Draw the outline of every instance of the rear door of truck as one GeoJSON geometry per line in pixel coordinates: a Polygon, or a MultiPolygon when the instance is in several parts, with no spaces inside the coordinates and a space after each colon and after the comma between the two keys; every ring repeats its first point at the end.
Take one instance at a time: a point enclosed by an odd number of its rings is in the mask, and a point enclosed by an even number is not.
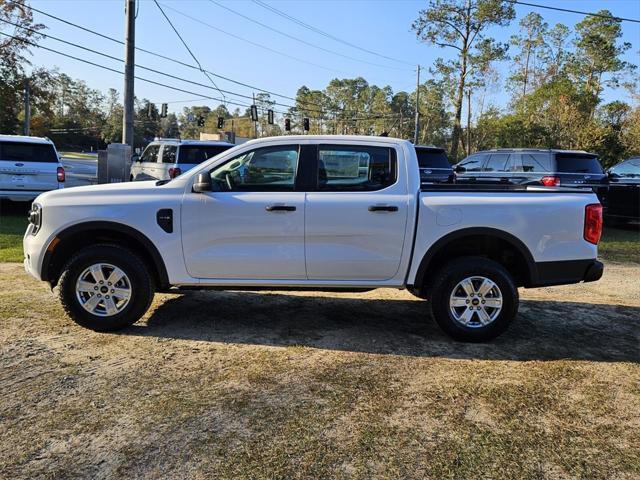
{"type": "Polygon", "coordinates": [[[409,208],[407,185],[404,176],[400,178],[400,173],[396,149],[390,145],[350,144],[336,142],[317,145],[317,166],[312,170],[314,188],[306,193],[305,255],[308,280],[385,281],[397,275],[402,258],[409,208]]]}

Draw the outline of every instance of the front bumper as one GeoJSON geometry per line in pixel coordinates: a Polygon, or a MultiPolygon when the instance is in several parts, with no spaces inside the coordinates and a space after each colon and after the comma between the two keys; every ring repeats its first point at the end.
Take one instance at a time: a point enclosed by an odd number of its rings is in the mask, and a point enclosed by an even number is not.
{"type": "Polygon", "coordinates": [[[599,261],[595,259],[587,259],[585,260],[557,261],[551,262],[537,262],[535,265],[535,271],[532,275],[532,280],[529,287],[537,287],[558,285],[571,284],[582,282],[591,282],[599,280],[603,276],[604,265],[599,261]]]}
{"type": "Polygon", "coordinates": [[[42,232],[38,232],[38,235],[33,235],[32,232],[33,225],[29,224],[27,229],[23,238],[23,255],[24,253],[23,265],[27,273],[37,279],[42,281],[41,274],[41,261],[43,253],[45,249],[45,244],[46,240],[42,232]]]}

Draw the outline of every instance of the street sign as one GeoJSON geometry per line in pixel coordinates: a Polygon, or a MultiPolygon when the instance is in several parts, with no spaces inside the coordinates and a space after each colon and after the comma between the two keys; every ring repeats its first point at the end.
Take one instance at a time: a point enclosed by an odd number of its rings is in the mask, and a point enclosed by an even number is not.
{"type": "Polygon", "coordinates": [[[189,113],[187,116],[187,121],[190,122],[194,122],[195,120],[195,115],[193,113],[189,113]]]}

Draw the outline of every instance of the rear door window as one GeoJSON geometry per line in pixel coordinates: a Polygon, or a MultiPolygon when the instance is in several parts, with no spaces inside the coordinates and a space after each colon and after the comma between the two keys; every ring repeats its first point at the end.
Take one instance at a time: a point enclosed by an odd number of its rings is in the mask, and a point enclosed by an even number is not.
{"type": "Polygon", "coordinates": [[[483,170],[487,172],[504,172],[508,160],[510,155],[507,153],[494,153],[496,154],[491,154],[483,170]]]}
{"type": "Polygon", "coordinates": [[[598,160],[597,156],[586,154],[556,154],[557,171],[563,173],[581,173],[602,174],[603,170],[598,160]]]}
{"type": "Polygon", "coordinates": [[[178,159],[178,163],[183,164],[199,164],[231,148],[231,145],[181,145],[179,150],[178,159]]]}
{"type": "Polygon", "coordinates": [[[54,148],[51,144],[42,144],[23,142],[0,142],[0,160],[4,161],[23,162],[25,163],[32,162],[57,163],[59,161],[54,148]]]}
{"type": "Polygon", "coordinates": [[[319,150],[318,162],[317,185],[319,190],[338,191],[373,191],[383,189],[396,182],[396,159],[394,150],[386,147],[351,146],[345,145],[320,145],[319,150]]]}
{"type": "Polygon", "coordinates": [[[523,152],[519,155],[521,160],[518,165],[514,165],[515,171],[519,171],[527,173],[534,172],[552,172],[551,157],[550,153],[540,152],[523,152]]]}
{"type": "Polygon", "coordinates": [[[141,163],[142,162],[158,163],[158,157],[160,146],[158,145],[149,145],[144,151],[140,159],[141,163]]]}
{"type": "Polygon", "coordinates": [[[451,169],[451,165],[448,160],[446,153],[444,151],[420,149],[416,149],[417,156],[420,169],[421,168],[442,168],[451,169]]]}
{"type": "Polygon", "coordinates": [[[172,164],[176,162],[176,158],[177,148],[175,145],[164,145],[162,152],[162,163],[165,163],[172,164]]]}

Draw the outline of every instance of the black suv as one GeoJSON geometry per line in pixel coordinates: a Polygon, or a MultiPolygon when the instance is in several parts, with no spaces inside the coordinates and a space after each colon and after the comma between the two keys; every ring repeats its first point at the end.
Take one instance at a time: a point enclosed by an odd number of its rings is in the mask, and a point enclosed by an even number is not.
{"type": "Polygon", "coordinates": [[[633,220],[640,220],[640,157],[633,157],[613,167],[608,170],[609,182],[609,191],[607,195],[605,215],[608,220],[621,223],[633,220]]]}
{"type": "Polygon", "coordinates": [[[498,184],[536,185],[555,186],[591,187],[601,200],[606,195],[608,183],[607,177],[596,155],[582,151],[534,149],[497,149],[474,153],[457,164],[454,168],[457,183],[498,184]]]}
{"type": "Polygon", "coordinates": [[[432,146],[415,145],[419,165],[421,184],[442,183],[453,183],[454,177],[453,168],[449,161],[444,149],[432,146]]]}

